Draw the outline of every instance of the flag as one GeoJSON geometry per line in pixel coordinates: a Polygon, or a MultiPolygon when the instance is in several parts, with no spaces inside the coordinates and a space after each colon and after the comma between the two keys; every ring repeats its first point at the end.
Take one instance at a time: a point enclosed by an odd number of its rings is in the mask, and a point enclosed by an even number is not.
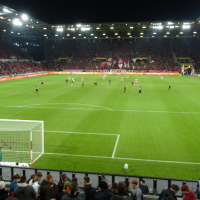
{"type": "Polygon", "coordinates": [[[182,73],[184,76],[184,65],[183,63],[182,69],[182,73]]]}
{"type": "Polygon", "coordinates": [[[194,73],[194,66],[192,69],[192,76],[194,77],[195,76],[194,73]]]}
{"type": "Polygon", "coordinates": [[[101,65],[103,67],[107,66],[106,65],[106,62],[102,62],[101,65]]]}
{"type": "Polygon", "coordinates": [[[122,64],[118,64],[119,68],[121,69],[122,68],[122,64]]]}
{"type": "Polygon", "coordinates": [[[134,58],[131,60],[135,63],[136,62],[136,58],[134,58]]]}
{"type": "Polygon", "coordinates": [[[109,59],[106,61],[111,63],[112,59],[113,58],[107,58],[109,59]]]}
{"type": "Polygon", "coordinates": [[[116,63],[115,59],[114,61],[113,59],[113,65],[117,64],[116,63]]]}
{"type": "Polygon", "coordinates": [[[124,60],[124,64],[128,64],[128,62],[124,60]]]}
{"type": "Polygon", "coordinates": [[[118,58],[118,64],[121,64],[122,62],[121,58],[118,58]]]}

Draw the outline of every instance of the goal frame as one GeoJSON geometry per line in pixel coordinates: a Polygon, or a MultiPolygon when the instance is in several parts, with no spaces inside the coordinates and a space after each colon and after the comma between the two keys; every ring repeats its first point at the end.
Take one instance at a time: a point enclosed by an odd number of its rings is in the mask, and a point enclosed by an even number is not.
{"type": "MultiPolygon", "coordinates": [[[[15,122],[32,122],[41,123],[42,127],[42,151],[40,155],[36,158],[35,158],[34,162],[40,158],[44,153],[44,121],[32,120],[27,120],[11,119],[0,119],[0,123],[2,121],[9,122],[7,121],[12,122],[12,121],[15,122]]],[[[28,129],[28,127],[26,131],[30,131],[30,162],[32,168],[33,166],[33,148],[32,133],[31,129],[28,129]]]]}

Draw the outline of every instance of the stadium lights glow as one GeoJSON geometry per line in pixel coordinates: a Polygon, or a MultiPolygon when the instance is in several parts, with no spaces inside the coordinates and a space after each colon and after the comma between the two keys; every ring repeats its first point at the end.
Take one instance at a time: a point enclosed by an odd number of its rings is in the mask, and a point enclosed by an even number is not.
{"type": "Polygon", "coordinates": [[[2,30],[5,32],[6,32],[6,30],[2,30]]]}
{"type": "Polygon", "coordinates": [[[76,27],[81,27],[81,24],[77,24],[76,27]]]}
{"type": "Polygon", "coordinates": [[[194,37],[196,36],[194,35],[193,35],[194,37]]]}
{"type": "Polygon", "coordinates": [[[79,28],[76,28],[76,30],[79,30],[79,28]]]}
{"type": "Polygon", "coordinates": [[[120,36],[117,37],[120,38],[120,36]]]}
{"type": "Polygon", "coordinates": [[[153,26],[153,29],[163,29],[163,26],[153,26]]]}
{"type": "Polygon", "coordinates": [[[131,33],[127,33],[127,35],[131,35],[131,33]]]}
{"type": "Polygon", "coordinates": [[[20,25],[18,26],[22,25],[22,23],[18,18],[15,18],[13,21],[14,26],[15,25],[20,25]]]}
{"type": "Polygon", "coordinates": [[[142,37],[144,36],[139,36],[142,37]]]}
{"type": "Polygon", "coordinates": [[[153,34],[157,34],[155,31],[153,34]]]}
{"type": "Polygon", "coordinates": [[[170,26],[169,28],[172,29],[170,28],[174,28],[174,26],[170,26]]]}
{"type": "Polygon", "coordinates": [[[75,31],[75,28],[71,28],[71,31],[75,31]]]}
{"type": "Polygon", "coordinates": [[[96,36],[93,38],[98,38],[96,36]]]}
{"type": "Polygon", "coordinates": [[[85,36],[84,38],[86,38],[85,36]]]}
{"type": "Polygon", "coordinates": [[[173,23],[171,22],[166,23],[169,25],[173,25],[173,23]]]}
{"type": "Polygon", "coordinates": [[[132,25],[130,28],[131,29],[133,29],[132,25]]]}
{"type": "Polygon", "coordinates": [[[11,19],[8,19],[8,21],[11,21],[11,19]]]}
{"type": "Polygon", "coordinates": [[[56,29],[58,32],[62,32],[64,30],[62,29],[64,28],[60,27],[56,29]]]}
{"type": "Polygon", "coordinates": [[[118,35],[118,33],[115,33],[115,35],[118,35]]]}
{"type": "Polygon", "coordinates": [[[20,35],[20,33],[17,34],[20,35]]]}
{"type": "Polygon", "coordinates": [[[130,35],[129,37],[131,38],[133,36],[130,35]]]}
{"type": "Polygon", "coordinates": [[[11,33],[14,33],[12,30],[11,33]]]}
{"type": "Polygon", "coordinates": [[[91,29],[89,28],[87,28],[83,27],[82,26],[81,31],[86,31],[91,29]]]}
{"type": "Polygon", "coordinates": [[[189,29],[190,27],[190,25],[183,25],[182,28],[185,29],[189,29]]]}
{"type": "Polygon", "coordinates": [[[29,26],[27,25],[26,25],[27,27],[29,26]]]}
{"type": "Polygon", "coordinates": [[[197,34],[197,32],[195,31],[192,33],[197,34]]]}
{"type": "Polygon", "coordinates": [[[142,35],[145,33],[140,33],[142,35]]]}
{"type": "Polygon", "coordinates": [[[180,26],[175,26],[175,28],[178,28],[180,26]]]}
{"type": "Polygon", "coordinates": [[[141,28],[146,28],[146,26],[144,26],[141,28]]]}
{"type": "Polygon", "coordinates": [[[45,27],[42,29],[46,30],[48,28],[45,27]]]}
{"type": "Polygon", "coordinates": [[[114,29],[114,27],[110,27],[110,29],[114,29]]]}
{"type": "MultiPolygon", "coordinates": [[[[26,14],[22,14],[21,18],[24,20],[28,20],[28,16],[26,14]]],[[[32,21],[32,20],[31,19],[31,21],[32,21]]]]}
{"type": "Polygon", "coordinates": [[[39,23],[38,20],[37,23],[39,23]]]}
{"type": "Polygon", "coordinates": [[[12,12],[6,8],[3,8],[3,12],[10,13],[12,12]]]}
{"type": "Polygon", "coordinates": [[[16,17],[18,15],[16,12],[16,17]]]}
{"type": "Polygon", "coordinates": [[[58,36],[58,34],[55,34],[55,36],[58,36]]]}
{"type": "Polygon", "coordinates": [[[183,34],[183,32],[180,32],[180,34],[183,34]]]}
{"type": "Polygon", "coordinates": [[[34,28],[34,26],[30,27],[33,28],[34,28]]]}
{"type": "Polygon", "coordinates": [[[78,36],[81,36],[83,34],[78,34],[78,36]]]}
{"type": "Polygon", "coordinates": [[[101,35],[106,35],[106,33],[104,33],[101,35]]]}
{"type": "Polygon", "coordinates": [[[179,37],[179,35],[176,35],[176,37],[179,37]]]}
{"type": "Polygon", "coordinates": [[[153,35],[152,37],[154,37],[153,35]]]}
{"type": "Polygon", "coordinates": [[[67,30],[70,30],[70,27],[68,27],[67,30]]]}
{"type": "Polygon", "coordinates": [[[44,36],[45,37],[47,37],[46,33],[44,36]]]}
{"type": "Polygon", "coordinates": [[[166,34],[170,34],[170,32],[166,32],[166,34]]]}
{"type": "Polygon", "coordinates": [[[105,37],[108,38],[108,36],[105,37]]]}
{"type": "Polygon", "coordinates": [[[101,29],[98,27],[96,27],[96,29],[101,29]]]}
{"type": "Polygon", "coordinates": [[[164,35],[164,37],[167,37],[167,35],[164,35]]]}
{"type": "Polygon", "coordinates": [[[64,39],[64,37],[61,38],[64,39]]]}
{"type": "Polygon", "coordinates": [[[67,34],[67,36],[70,36],[70,34],[67,34]]]}
{"type": "Polygon", "coordinates": [[[3,18],[4,17],[0,17],[2,20],[3,18]]]}
{"type": "Polygon", "coordinates": [[[126,23],[126,25],[127,25],[127,24],[126,23]]]}
{"type": "Polygon", "coordinates": [[[92,37],[94,34],[91,34],[92,37]]]}
{"type": "Polygon", "coordinates": [[[76,37],[73,37],[74,40],[76,37]]]}

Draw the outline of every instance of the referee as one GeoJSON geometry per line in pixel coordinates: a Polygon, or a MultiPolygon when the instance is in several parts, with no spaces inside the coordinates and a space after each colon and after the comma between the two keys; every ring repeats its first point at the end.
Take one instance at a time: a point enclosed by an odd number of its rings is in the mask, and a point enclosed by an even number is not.
{"type": "Polygon", "coordinates": [[[142,95],[141,94],[141,85],[139,88],[138,94],[142,95]]]}

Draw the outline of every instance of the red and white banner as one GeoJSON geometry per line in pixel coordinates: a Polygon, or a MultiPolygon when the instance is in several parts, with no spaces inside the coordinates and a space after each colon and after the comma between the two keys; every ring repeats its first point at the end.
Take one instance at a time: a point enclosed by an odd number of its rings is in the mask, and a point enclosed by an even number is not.
{"type": "Polygon", "coordinates": [[[101,65],[103,67],[107,66],[106,65],[106,62],[102,62],[101,65]]]}

